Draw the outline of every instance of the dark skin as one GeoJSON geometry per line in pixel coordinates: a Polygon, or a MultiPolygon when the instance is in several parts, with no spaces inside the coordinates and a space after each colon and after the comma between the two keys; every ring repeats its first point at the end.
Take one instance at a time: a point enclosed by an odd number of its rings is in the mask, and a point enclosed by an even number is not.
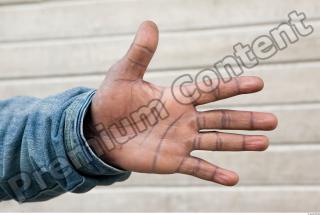
{"type": "MultiPolygon", "coordinates": [[[[135,39],[128,52],[123,58],[110,68],[106,77],[93,99],[90,112],[88,116],[87,128],[101,123],[107,128],[114,123],[118,124],[125,117],[129,117],[131,113],[155,99],[159,99],[168,111],[168,117],[160,121],[145,131],[139,133],[133,138],[124,144],[118,144],[114,150],[106,150],[102,147],[103,152],[101,158],[107,163],[125,170],[146,173],[170,174],[177,173],[192,175],[201,179],[210,181],[229,186],[234,185],[238,182],[238,175],[231,171],[221,168],[202,159],[191,155],[193,150],[222,151],[264,151],[268,146],[268,137],[260,135],[243,135],[217,132],[213,130],[233,129],[238,130],[271,130],[277,127],[277,119],[273,114],[267,113],[225,110],[212,110],[204,112],[197,112],[196,106],[224,99],[242,94],[253,93],[259,91],[263,88],[263,81],[257,77],[237,77],[226,83],[221,82],[216,89],[208,93],[203,93],[198,97],[190,94],[190,104],[180,104],[173,95],[170,87],[168,88],[157,86],[143,80],[144,74],[156,50],[158,42],[158,28],[153,22],[147,21],[142,24],[137,32],[135,39]],[[204,132],[203,129],[212,129],[204,132]]],[[[90,129],[85,129],[86,137],[93,137],[97,134],[90,129]]],[[[192,92],[195,86],[190,85],[185,88],[186,92],[192,92]]],[[[143,122],[135,121],[136,125],[143,122]]],[[[121,125],[125,127],[129,125],[121,125]]]]}

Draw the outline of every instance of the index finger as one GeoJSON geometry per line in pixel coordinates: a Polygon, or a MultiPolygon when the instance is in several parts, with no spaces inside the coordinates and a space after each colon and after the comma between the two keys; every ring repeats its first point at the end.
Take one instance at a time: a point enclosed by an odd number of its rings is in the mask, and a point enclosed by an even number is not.
{"type": "Polygon", "coordinates": [[[191,100],[194,105],[200,105],[220,100],[239,95],[244,94],[254,93],[259,91],[263,89],[264,83],[262,79],[258,77],[252,76],[245,76],[241,77],[236,77],[225,83],[221,79],[217,81],[218,80],[212,80],[213,85],[216,85],[212,91],[208,92],[201,91],[202,87],[208,89],[208,83],[199,83],[186,86],[185,92],[195,92],[195,88],[199,93],[197,94],[193,93],[193,94],[190,93],[191,100]]]}

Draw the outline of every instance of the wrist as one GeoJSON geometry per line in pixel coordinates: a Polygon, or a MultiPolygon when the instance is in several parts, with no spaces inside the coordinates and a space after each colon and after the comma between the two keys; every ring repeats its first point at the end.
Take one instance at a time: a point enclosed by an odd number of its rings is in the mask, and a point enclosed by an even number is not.
{"type": "Polygon", "coordinates": [[[111,165],[116,168],[122,170],[126,171],[125,169],[121,167],[116,163],[114,158],[112,158],[111,153],[112,155],[111,151],[115,149],[115,145],[109,137],[107,133],[107,131],[103,123],[95,124],[93,121],[92,113],[92,109],[90,106],[84,119],[83,130],[84,136],[89,146],[93,152],[97,156],[104,162],[109,165],[111,165]]]}

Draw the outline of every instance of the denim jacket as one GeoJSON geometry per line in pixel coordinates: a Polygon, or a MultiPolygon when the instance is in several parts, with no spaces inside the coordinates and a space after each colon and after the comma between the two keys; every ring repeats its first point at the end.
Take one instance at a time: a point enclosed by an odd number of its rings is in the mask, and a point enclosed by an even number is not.
{"type": "Polygon", "coordinates": [[[124,180],[129,177],[130,172],[124,171],[111,166],[105,163],[94,154],[84,137],[83,132],[83,125],[84,117],[93,97],[95,90],[80,87],[69,90],[63,93],[43,99],[28,97],[17,97],[6,100],[0,101],[0,197],[0,201],[15,199],[17,201],[21,202],[44,201],[69,191],[69,192],[80,193],[86,192],[98,185],[109,185],[115,182],[124,180]]]}

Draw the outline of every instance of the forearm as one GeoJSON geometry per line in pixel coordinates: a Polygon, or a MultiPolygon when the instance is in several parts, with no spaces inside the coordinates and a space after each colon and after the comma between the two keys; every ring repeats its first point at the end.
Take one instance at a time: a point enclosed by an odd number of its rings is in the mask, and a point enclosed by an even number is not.
{"type": "Polygon", "coordinates": [[[29,201],[40,201],[49,199],[68,191],[75,192],[86,192],[98,184],[110,184],[119,180],[123,180],[128,177],[129,173],[114,168],[103,163],[89,148],[83,136],[82,128],[83,124],[83,119],[90,103],[94,91],[84,88],[78,88],[70,90],[58,95],[46,98],[42,100],[28,97],[19,97],[0,102],[0,155],[1,159],[0,164],[0,200],[15,199],[20,202],[29,201]],[[97,175],[102,176],[97,180],[97,175]]]}

